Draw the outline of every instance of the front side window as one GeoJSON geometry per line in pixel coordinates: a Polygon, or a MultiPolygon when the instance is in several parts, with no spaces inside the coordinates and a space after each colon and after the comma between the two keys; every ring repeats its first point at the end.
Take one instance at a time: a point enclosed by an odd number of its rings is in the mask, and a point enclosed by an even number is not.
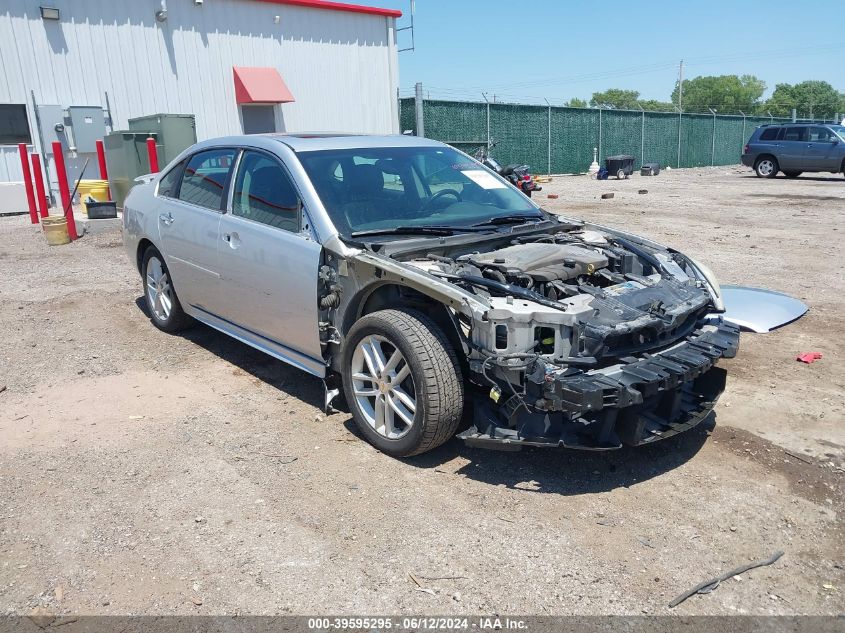
{"type": "Polygon", "coordinates": [[[312,151],[299,153],[299,158],[338,231],[347,237],[355,232],[403,227],[464,227],[500,217],[516,215],[541,216],[537,207],[525,196],[487,169],[451,148],[445,147],[387,147],[312,151]]]}
{"type": "Polygon", "coordinates": [[[229,172],[234,161],[235,149],[215,149],[197,153],[190,158],[183,174],[178,196],[180,200],[217,211],[221,210],[224,191],[229,172]]]}
{"type": "Polygon", "coordinates": [[[803,142],[807,141],[807,128],[803,126],[799,127],[786,127],[783,138],[784,141],[796,141],[803,142]]]}
{"type": "Polygon", "coordinates": [[[837,139],[833,132],[826,128],[820,127],[812,127],[809,131],[809,142],[829,142],[837,139]]]}
{"type": "Polygon", "coordinates": [[[262,153],[247,150],[243,153],[234,186],[231,214],[291,232],[298,232],[300,204],[297,192],[288,174],[276,159],[262,153]]]}

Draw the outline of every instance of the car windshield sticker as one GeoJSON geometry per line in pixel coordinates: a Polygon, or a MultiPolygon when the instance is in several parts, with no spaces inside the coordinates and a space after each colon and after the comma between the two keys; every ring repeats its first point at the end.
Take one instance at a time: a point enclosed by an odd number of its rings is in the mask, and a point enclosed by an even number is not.
{"type": "Polygon", "coordinates": [[[490,173],[484,170],[465,170],[461,172],[482,188],[487,189],[502,189],[507,188],[505,184],[497,179],[490,173]]]}

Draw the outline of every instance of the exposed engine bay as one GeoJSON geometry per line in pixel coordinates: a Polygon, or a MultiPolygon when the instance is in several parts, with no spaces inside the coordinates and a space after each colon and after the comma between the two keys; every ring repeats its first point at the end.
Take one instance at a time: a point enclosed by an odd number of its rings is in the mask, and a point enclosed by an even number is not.
{"type": "Polygon", "coordinates": [[[734,356],[738,345],[738,329],[712,314],[720,309],[711,283],[694,262],[679,253],[635,243],[633,238],[582,228],[517,237],[490,250],[445,249],[408,259],[404,262],[475,295],[489,305],[480,322],[456,312],[455,319],[464,335],[471,381],[483,392],[474,402],[474,426],[459,436],[476,445],[557,445],[597,449],[617,448],[623,444],[640,444],[667,437],[697,424],[708,415],[725,386],[725,371],[714,367],[717,358],[734,356]]]}

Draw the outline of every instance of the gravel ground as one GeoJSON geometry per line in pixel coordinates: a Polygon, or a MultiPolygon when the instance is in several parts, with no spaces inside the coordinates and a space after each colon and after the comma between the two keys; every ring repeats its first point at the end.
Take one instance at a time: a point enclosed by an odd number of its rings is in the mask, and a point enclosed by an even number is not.
{"type": "Polygon", "coordinates": [[[739,357],[726,363],[730,384],[713,421],[678,437],[641,449],[602,453],[530,450],[510,454],[467,448],[457,440],[418,458],[398,460],[380,454],[357,437],[348,414],[322,415],[320,382],[201,325],[175,337],[156,331],[141,308],[141,282],[122,250],[119,232],[85,237],[72,245],[49,248],[26,217],[0,218],[0,316],[5,332],[0,347],[0,499],[0,613],[134,614],[493,613],[532,614],[840,614],[845,581],[842,528],[845,388],[845,265],[839,242],[845,235],[843,178],[756,179],[746,170],[722,168],[664,172],[659,177],[600,182],[583,177],[556,177],[538,198],[552,210],[632,230],[677,247],[710,265],[723,281],[763,286],[794,293],[812,307],[806,318],[769,335],[744,334],[739,357]],[[775,565],[748,572],[669,611],[667,602],[696,583],[780,549],[786,553],[775,565]],[[821,351],[825,358],[809,366],[794,361],[802,351],[821,351]]]}

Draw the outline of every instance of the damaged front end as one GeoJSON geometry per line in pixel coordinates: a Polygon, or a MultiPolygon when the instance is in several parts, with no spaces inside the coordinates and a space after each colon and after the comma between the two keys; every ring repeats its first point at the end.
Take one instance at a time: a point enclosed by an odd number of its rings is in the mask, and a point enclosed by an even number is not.
{"type": "Polygon", "coordinates": [[[562,229],[516,237],[472,252],[446,247],[404,259],[404,263],[461,289],[486,307],[482,310],[452,310],[464,341],[473,405],[473,425],[458,435],[470,444],[489,447],[554,446],[602,450],[653,442],[691,428],[707,417],[725,387],[725,371],[715,366],[719,358],[736,355],[740,330],[713,313],[721,309],[718,285],[707,270],[681,254],[623,234],[582,225],[569,225],[562,229]]]}

